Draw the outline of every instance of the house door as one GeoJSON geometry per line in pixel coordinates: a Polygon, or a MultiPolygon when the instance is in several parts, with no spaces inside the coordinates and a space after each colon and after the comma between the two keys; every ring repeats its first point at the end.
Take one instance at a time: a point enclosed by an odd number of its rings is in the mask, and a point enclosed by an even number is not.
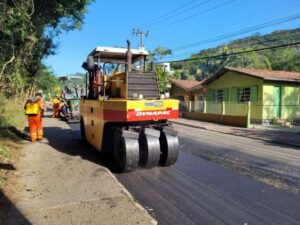
{"type": "Polygon", "coordinates": [[[281,87],[277,86],[274,86],[273,89],[273,100],[274,98],[273,106],[274,104],[273,112],[273,116],[276,118],[280,118],[281,116],[281,87]]]}

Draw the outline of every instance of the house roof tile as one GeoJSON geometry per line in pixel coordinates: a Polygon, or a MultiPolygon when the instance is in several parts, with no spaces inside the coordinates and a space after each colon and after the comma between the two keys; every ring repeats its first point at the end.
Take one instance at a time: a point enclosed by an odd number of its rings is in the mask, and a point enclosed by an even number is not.
{"type": "Polygon", "coordinates": [[[171,82],[172,83],[184,89],[189,89],[202,83],[198,81],[188,80],[180,80],[172,79],[171,82]]]}
{"type": "Polygon", "coordinates": [[[243,73],[254,76],[259,77],[265,79],[269,79],[288,80],[292,80],[290,81],[296,80],[300,80],[300,74],[299,72],[281,71],[272,70],[258,69],[239,68],[230,68],[230,67],[226,69],[228,69],[232,71],[243,73]]]}
{"type": "Polygon", "coordinates": [[[261,69],[260,69],[238,68],[226,67],[202,83],[206,85],[210,83],[214,80],[228,72],[235,72],[243,74],[261,79],[266,80],[280,81],[295,82],[300,82],[300,72],[280,71],[261,69]]]}

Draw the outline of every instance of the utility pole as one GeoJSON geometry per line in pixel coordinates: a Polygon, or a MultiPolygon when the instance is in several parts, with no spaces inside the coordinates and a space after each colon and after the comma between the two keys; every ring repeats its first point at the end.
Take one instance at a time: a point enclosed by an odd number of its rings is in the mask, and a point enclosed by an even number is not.
{"type": "Polygon", "coordinates": [[[139,29],[133,29],[132,34],[134,36],[140,36],[140,42],[139,49],[144,50],[145,50],[144,43],[144,38],[147,37],[148,37],[149,33],[149,31],[147,31],[145,32],[139,29]]]}

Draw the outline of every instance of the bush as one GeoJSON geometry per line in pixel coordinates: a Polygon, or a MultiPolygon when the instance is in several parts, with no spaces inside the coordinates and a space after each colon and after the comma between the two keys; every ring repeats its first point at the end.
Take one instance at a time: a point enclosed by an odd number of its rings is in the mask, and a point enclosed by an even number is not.
{"type": "Polygon", "coordinates": [[[21,131],[24,130],[25,127],[27,123],[27,119],[25,115],[24,114],[24,103],[22,99],[14,98],[7,98],[2,94],[0,92],[0,128],[14,127],[21,131]]]}

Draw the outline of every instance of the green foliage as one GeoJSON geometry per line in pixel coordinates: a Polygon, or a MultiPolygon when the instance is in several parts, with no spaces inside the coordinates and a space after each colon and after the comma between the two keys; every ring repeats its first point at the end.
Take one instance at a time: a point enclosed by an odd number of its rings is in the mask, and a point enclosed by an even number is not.
{"type": "MultiPolygon", "coordinates": [[[[50,55],[55,53],[56,45],[53,40],[58,35],[63,31],[69,31],[73,29],[80,29],[83,20],[86,7],[92,0],[58,0],[54,1],[34,0],[13,0],[8,0],[0,3],[0,59],[0,91],[11,96],[22,93],[30,93],[35,88],[42,85],[35,84],[39,76],[46,76],[51,80],[51,84],[55,84],[46,73],[51,73],[51,71],[46,72],[41,60],[50,55]]],[[[39,80],[46,79],[44,77],[39,80]]],[[[43,87],[47,89],[50,87],[43,87]]]]}
{"type": "Polygon", "coordinates": [[[25,115],[24,114],[24,107],[23,109],[24,104],[23,100],[19,98],[12,98],[8,99],[7,97],[2,94],[0,94],[0,128],[10,127],[14,127],[20,130],[24,129],[27,123],[27,119],[25,115]]]}
{"type": "Polygon", "coordinates": [[[201,80],[211,76],[225,66],[230,67],[240,67],[262,69],[282,70],[291,71],[300,71],[300,54],[299,46],[296,46],[265,51],[247,53],[247,54],[232,55],[228,56],[226,54],[237,52],[247,51],[255,49],[264,48],[279,45],[293,43],[299,41],[300,37],[300,29],[298,29],[283,31],[277,31],[267,35],[261,35],[257,34],[253,36],[233,41],[228,44],[219,46],[215,48],[204,50],[196,54],[191,55],[188,59],[195,59],[221,55],[219,58],[201,59],[193,61],[183,62],[176,62],[171,64],[172,68],[176,70],[175,74],[180,74],[182,79],[187,79],[191,76],[197,80],[201,80]]]}
{"type": "Polygon", "coordinates": [[[172,51],[170,49],[162,47],[157,47],[159,48],[154,49],[153,54],[152,54],[154,59],[156,60],[160,60],[164,57],[168,55],[172,55],[172,51]]]}
{"type": "Polygon", "coordinates": [[[45,66],[43,66],[37,71],[37,75],[36,86],[38,90],[43,90],[43,93],[46,95],[47,99],[47,101],[49,97],[55,95],[56,93],[57,95],[55,87],[59,85],[58,79],[54,74],[52,70],[45,66]]]}
{"type": "Polygon", "coordinates": [[[165,90],[166,84],[165,82],[167,80],[165,79],[166,73],[164,73],[163,67],[161,65],[157,65],[156,70],[156,74],[158,79],[159,85],[159,90],[162,94],[165,90]]]}
{"type": "Polygon", "coordinates": [[[300,63],[300,50],[295,48],[285,48],[287,49],[277,50],[279,49],[272,51],[272,68],[275,70],[280,70],[295,71],[299,71],[300,63]]]}

